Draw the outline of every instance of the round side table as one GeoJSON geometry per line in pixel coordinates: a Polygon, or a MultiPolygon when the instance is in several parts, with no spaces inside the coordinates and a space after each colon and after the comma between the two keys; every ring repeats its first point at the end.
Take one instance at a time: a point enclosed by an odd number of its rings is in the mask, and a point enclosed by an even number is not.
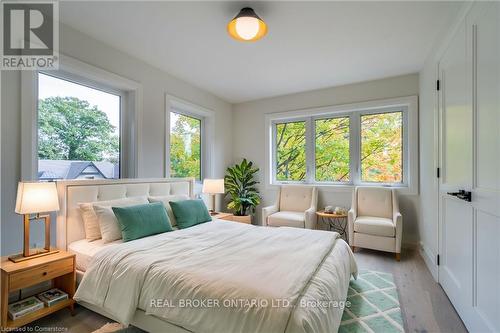
{"type": "Polygon", "coordinates": [[[324,223],[328,225],[330,231],[334,231],[338,232],[343,239],[348,243],[347,230],[347,214],[342,214],[326,213],[323,211],[316,212],[319,221],[324,223]]]}

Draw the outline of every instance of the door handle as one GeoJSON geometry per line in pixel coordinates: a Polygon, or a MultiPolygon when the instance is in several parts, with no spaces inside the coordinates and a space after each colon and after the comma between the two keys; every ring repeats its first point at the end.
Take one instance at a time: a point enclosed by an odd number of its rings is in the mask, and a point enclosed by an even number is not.
{"type": "Polygon", "coordinates": [[[462,200],[464,200],[468,202],[471,202],[472,193],[470,191],[460,190],[457,192],[449,192],[446,194],[454,196],[462,200]]]}

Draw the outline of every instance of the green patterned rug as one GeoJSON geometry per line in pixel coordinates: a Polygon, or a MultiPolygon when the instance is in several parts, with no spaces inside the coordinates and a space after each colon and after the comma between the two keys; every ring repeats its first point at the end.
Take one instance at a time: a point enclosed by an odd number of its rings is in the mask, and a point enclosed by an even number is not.
{"type": "Polygon", "coordinates": [[[347,299],[351,304],[344,311],[339,331],[339,333],[381,333],[404,332],[404,326],[399,301],[397,288],[394,282],[392,274],[365,270],[359,272],[357,281],[351,278],[347,299]]]}

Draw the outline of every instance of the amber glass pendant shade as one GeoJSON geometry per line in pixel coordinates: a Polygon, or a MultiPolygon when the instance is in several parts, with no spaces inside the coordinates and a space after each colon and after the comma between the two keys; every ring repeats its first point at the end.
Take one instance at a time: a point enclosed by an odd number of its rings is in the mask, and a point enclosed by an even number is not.
{"type": "Polygon", "coordinates": [[[256,41],[260,39],[266,35],[267,31],[267,26],[263,20],[256,14],[252,8],[244,7],[235,18],[228,23],[227,28],[229,35],[233,38],[239,41],[251,42],[256,41]]]}

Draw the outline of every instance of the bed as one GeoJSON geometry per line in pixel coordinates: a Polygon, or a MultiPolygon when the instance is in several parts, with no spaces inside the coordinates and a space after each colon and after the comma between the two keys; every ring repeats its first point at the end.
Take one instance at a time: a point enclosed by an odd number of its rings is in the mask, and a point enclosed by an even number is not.
{"type": "Polygon", "coordinates": [[[75,254],[76,262],[76,269],[78,273],[78,282],[80,281],[84,273],[89,266],[91,261],[96,254],[107,247],[111,246],[115,244],[121,244],[123,241],[119,240],[108,243],[104,243],[102,239],[91,241],[84,239],[82,239],[68,244],[67,251],[71,253],[75,254]]]}
{"type": "Polygon", "coordinates": [[[151,332],[317,332],[336,331],[340,323],[350,278],[358,272],[350,247],[336,233],[292,228],[270,228],[217,220],[181,230],[177,230],[128,242],[117,241],[105,244],[101,240],[86,242],[78,203],[110,200],[138,196],[183,195],[193,196],[194,181],[190,179],[135,179],[131,180],[86,180],[57,182],[61,208],[57,221],[57,246],[76,254],[78,287],[75,299],[84,307],[125,324],[130,324],[151,332]]]}

